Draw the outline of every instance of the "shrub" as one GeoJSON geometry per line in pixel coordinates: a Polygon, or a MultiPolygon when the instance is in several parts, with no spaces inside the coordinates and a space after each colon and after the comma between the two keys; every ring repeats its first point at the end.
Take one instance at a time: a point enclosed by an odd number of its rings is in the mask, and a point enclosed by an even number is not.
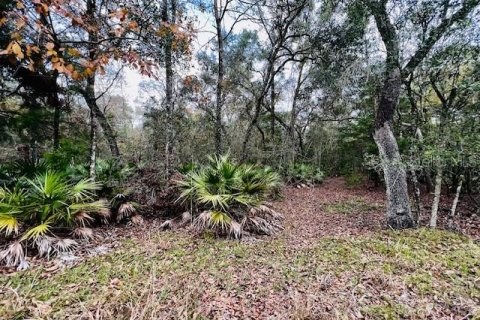
{"type": "Polygon", "coordinates": [[[352,172],[345,176],[345,178],[346,186],[349,188],[353,188],[358,186],[362,184],[364,180],[364,176],[361,173],[357,172],[352,172]]]}
{"type": "Polygon", "coordinates": [[[23,178],[24,184],[18,183],[14,188],[0,188],[0,231],[7,237],[14,239],[14,243],[0,253],[0,259],[9,264],[16,264],[25,263],[23,247],[32,246],[36,248],[40,256],[49,255],[54,252],[58,253],[68,251],[77,243],[70,239],[60,239],[57,235],[64,235],[69,232],[76,237],[89,238],[94,234],[88,226],[94,219],[94,215],[106,218],[111,214],[105,201],[94,201],[94,192],[99,189],[100,185],[89,180],[81,180],[76,183],[70,183],[63,174],[48,170],[44,173],[36,175],[33,179],[23,178]]]}
{"type": "Polygon", "coordinates": [[[178,183],[181,193],[178,200],[189,203],[193,217],[193,224],[200,230],[210,230],[219,235],[228,235],[235,238],[240,238],[244,232],[269,235],[282,228],[281,223],[282,216],[264,204],[267,198],[280,184],[280,177],[269,168],[262,168],[254,165],[238,164],[226,156],[210,158],[209,165],[188,172],[178,183]]]}
{"type": "Polygon", "coordinates": [[[323,182],[325,176],[323,171],[313,165],[304,163],[293,163],[288,166],[285,174],[286,176],[286,180],[290,183],[300,183],[319,184],[323,182]]]}
{"type": "MultiPolygon", "coordinates": [[[[98,192],[103,196],[109,197],[114,195],[114,189],[120,186],[131,177],[135,169],[133,165],[129,164],[123,164],[115,159],[98,159],[96,163],[96,181],[101,182],[101,188],[98,192]]],[[[81,164],[77,165],[71,165],[66,170],[67,175],[73,180],[79,180],[88,178],[89,174],[89,168],[88,164],[81,164]]]]}

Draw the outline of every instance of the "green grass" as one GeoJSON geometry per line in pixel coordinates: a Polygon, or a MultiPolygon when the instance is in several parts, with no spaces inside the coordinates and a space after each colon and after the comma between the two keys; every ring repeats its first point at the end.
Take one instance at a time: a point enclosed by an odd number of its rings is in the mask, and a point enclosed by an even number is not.
{"type": "Polygon", "coordinates": [[[420,318],[452,311],[464,315],[476,313],[475,307],[480,300],[479,267],[480,247],[468,239],[453,233],[422,229],[400,232],[386,232],[372,236],[352,238],[324,238],[303,249],[291,247],[281,239],[271,240],[250,244],[232,241],[194,238],[182,233],[165,232],[156,234],[147,240],[126,240],[117,251],[104,256],[92,258],[74,267],[51,274],[40,268],[0,278],[0,319],[42,318],[63,319],[77,315],[121,319],[146,319],[163,318],[198,319],[217,318],[229,312],[236,312],[242,317],[267,317],[269,307],[277,318],[304,318],[329,315],[333,318],[359,313],[367,318],[382,319],[420,318]]]}

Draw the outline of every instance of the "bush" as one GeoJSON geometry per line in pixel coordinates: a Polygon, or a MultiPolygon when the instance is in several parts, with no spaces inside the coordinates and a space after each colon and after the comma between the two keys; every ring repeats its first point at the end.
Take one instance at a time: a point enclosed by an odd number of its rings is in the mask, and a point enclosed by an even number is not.
{"type": "MultiPolygon", "coordinates": [[[[123,164],[115,159],[98,159],[96,163],[96,181],[101,182],[101,189],[98,191],[100,195],[108,197],[115,195],[114,189],[121,186],[121,184],[127,181],[131,177],[134,172],[135,167],[130,164],[123,164]]],[[[67,168],[66,173],[71,179],[76,181],[90,177],[89,176],[89,168],[88,164],[81,164],[77,165],[72,165],[67,168]]]]}
{"type": "Polygon", "coordinates": [[[323,171],[313,165],[304,163],[293,163],[288,166],[285,174],[287,182],[292,183],[300,183],[319,184],[323,182],[325,176],[323,171]]]}
{"type": "Polygon", "coordinates": [[[362,184],[364,180],[364,176],[360,173],[356,172],[352,172],[345,176],[345,180],[347,187],[352,188],[356,187],[362,184]]]}
{"type": "Polygon", "coordinates": [[[71,183],[63,174],[48,170],[44,173],[36,175],[33,179],[21,178],[22,182],[10,189],[6,188],[0,188],[0,232],[15,241],[8,248],[0,252],[0,260],[10,265],[17,265],[25,263],[23,247],[32,246],[37,249],[40,256],[48,256],[52,253],[58,253],[71,250],[77,243],[70,239],[60,239],[57,235],[64,235],[69,232],[74,236],[84,238],[92,238],[93,232],[88,226],[94,219],[94,215],[106,218],[111,214],[105,201],[94,201],[94,192],[100,188],[99,184],[86,180],[81,180],[76,183],[71,183]]]}
{"type": "Polygon", "coordinates": [[[207,166],[192,170],[185,174],[182,180],[177,182],[181,192],[179,200],[189,204],[193,217],[193,223],[200,230],[209,230],[214,232],[218,235],[226,235],[236,238],[240,238],[244,232],[269,235],[281,229],[281,215],[265,205],[266,199],[280,186],[280,176],[268,168],[264,168],[253,165],[238,164],[226,156],[211,158],[207,166]]]}

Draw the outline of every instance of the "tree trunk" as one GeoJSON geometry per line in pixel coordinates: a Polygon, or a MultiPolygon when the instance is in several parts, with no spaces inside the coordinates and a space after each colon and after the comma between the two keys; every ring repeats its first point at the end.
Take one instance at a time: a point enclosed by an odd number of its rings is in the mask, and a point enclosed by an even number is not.
{"type": "Polygon", "coordinates": [[[271,110],[270,109],[271,116],[270,131],[271,137],[271,141],[272,145],[274,144],[275,134],[275,87],[274,76],[272,79],[270,96],[271,110]]]}
{"type": "Polygon", "coordinates": [[[96,122],[94,114],[91,110],[90,113],[90,148],[89,152],[90,156],[89,157],[89,177],[93,180],[97,179],[96,178],[96,166],[97,144],[96,123],[96,122]]]}
{"type": "MultiPolygon", "coordinates": [[[[288,130],[290,142],[291,143],[292,161],[294,162],[297,156],[298,151],[295,132],[295,128],[297,119],[297,107],[300,90],[303,82],[302,78],[305,61],[303,61],[300,63],[298,76],[294,92],[292,104],[292,108],[290,116],[290,121],[288,130]]],[[[299,145],[301,145],[301,137],[299,137],[299,145]]]]}
{"type": "Polygon", "coordinates": [[[416,226],[412,217],[409,198],[406,172],[401,160],[397,142],[392,130],[393,117],[398,104],[402,82],[402,77],[399,62],[399,46],[395,28],[390,21],[386,7],[386,2],[375,2],[371,1],[369,6],[374,16],[376,24],[386,48],[387,54],[385,64],[384,83],[381,89],[379,106],[377,110],[375,122],[374,139],[379,150],[381,164],[383,168],[386,187],[387,203],[387,224],[394,229],[410,228],[416,226]]]}
{"type": "Polygon", "coordinates": [[[435,179],[435,186],[434,197],[432,205],[431,217],[430,222],[430,227],[432,228],[436,228],[437,224],[438,212],[438,210],[440,199],[441,194],[442,176],[443,171],[441,166],[439,164],[437,167],[437,171],[435,179]]]}
{"type": "Polygon", "coordinates": [[[214,131],[215,143],[215,150],[217,155],[220,155],[222,152],[222,115],[223,103],[224,91],[223,93],[224,85],[224,48],[222,30],[222,20],[223,16],[220,5],[217,0],[214,0],[214,12],[216,24],[217,41],[218,49],[218,71],[216,89],[216,96],[215,119],[215,127],[214,131]]]}
{"type": "MultiPolygon", "coordinates": [[[[166,38],[166,42],[164,50],[165,58],[166,88],[165,105],[167,122],[166,125],[165,158],[165,166],[167,177],[170,173],[174,156],[174,136],[173,115],[174,111],[173,92],[173,66],[172,49],[173,35],[170,31],[166,38]]],[[[175,4],[175,0],[172,0],[172,14],[170,19],[169,14],[169,0],[164,0],[164,6],[162,14],[162,21],[167,24],[174,23],[174,17],[176,8],[175,4]]],[[[156,129],[160,131],[160,128],[156,129]]]]}
{"type": "Polygon", "coordinates": [[[120,154],[116,139],[116,136],[113,129],[108,122],[108,121],[103,112],[99,108],[96,100],[94,86],[95,88],[95,76],[93,75],[87,78],[87,88],[84,93],[84,97],[88,106],[93,113],[96,120],[98,121],[109,146],[111,153],[114,158],[120,158],[120,154]]]}
{"type": "Polygon", "coordinates": [[[242,145],[242,156],[241,160],[244,161],[248,158],[247,155],[247,150],[249,141],[255,127],[257,123],[258,118],[260,114],[261,108],[261,101],[257,99],[255,103],[255,109],[253,118],[249,124],[247,128],[245,136],[242,145]]]}
{"type": "Polygon", "coordinates": [[[394,229],[410,228],[416,226],[411,214],[406,175],[406,171],[401,163],[401,159],[397,143],[392,131],[389,123],[384,123],[384,125],[375,129],[374,135],[374,139],[378,147],[383,168],[386,187],[387,203],[387,224],[394,229]]]}
{"type": "Polygon", "coordinates": [[[454,200],[452,204],[450,215],[453,218],[455,216],[456,210],[458,204],[459,198],[461,192],[462,186],[464,179],[463,175],[461,175],[459,180],[454,200]]]}
{"type": "Polygon", "coordinates": [[[392,126],[394,112],[397,107],[400,95],[401,83],[400,70],[395,64],[389,63],[385,75],[385,81],[381,92],[380,101],[375,120],[375,130],[373,136],[379,150],[381,163],[383,170],[387,192],[387,224],[394,229],[410,228],[415,226],[410,207],[410,200],[408,196],[407,176],[398,149],[397,141],[393,135],[392,126]]]}
{"type": "MultiPolygon", "coordinates": [[[[108,122],[108,120],[98,106],[95,94],[95,73],[87,78],[87,88],[82,92],[88,106],[101,127],[110,149],[113,157],[118,159],[120,158],[120,154],[116,139],[116,136],[113,129],[108,122]]],[[[97,43],[98,39],[96,32],[92,30],[88,32],[89,46],[89,57],[91,61],[95,59],[99,48],[97,43]]],[[[96,25],[96,4],[95,0],[87,0],[87,8],[86,17],[92,25],[96,25]]]]}
{"type": "Polygon", "coordinates": [[[421,219],[421,205],[420,192],[420,188],[417,175],[415,169],[412,169],[411,172],[412,181],[414,189],[415,213],[414,220],[416,225],[417,224],[418,225],[421,219]]]}
{"type": "Polygon", "coordinates": [[[60,134],[60,128],[61,106],[61,102],[58,93],[57,78],[59,74],[55,73],[53,83],[55,83],[55,87],[51,89],[54,90],[50,94],[48,98],[48,102],[50,106],[54,108],[53,123],[53,138],[52,136],[53,144],[53,149],[56,150],[59,148],[60,134]]]}
{"type": "Polygon", "coordinates": [[[402,163],[397,143],[391,127],[393,120],[393,116],[398,103],[401,87],[401,80],[400,71],[396,64],[391,62],[387,64],[384,83],[382,89],[380,99],[375,121],[374,139],[379,150],[380,157],[385,179],[387,200],[387,224],[394,229],[410,228],[416,226],[411,214],[406,172],[402,163]]]}

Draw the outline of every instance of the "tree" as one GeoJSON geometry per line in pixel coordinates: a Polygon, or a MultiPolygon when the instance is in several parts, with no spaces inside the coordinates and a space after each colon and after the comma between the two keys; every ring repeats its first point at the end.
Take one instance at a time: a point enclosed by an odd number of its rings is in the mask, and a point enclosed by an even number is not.
{"type": "Polygon", "coordinates": [[[419,45],[413,54],[404,64],[401,60],[400,51],[400,42],[398,32],[393,24],[387,7],[388,1],[383,0],[379,1],[367,0],[366,4],[374,18],[379,32],[386,50],[384,81],[379,93],[380,97],[375,122],[374,138],[379,150],[383,168],[388,202],[387,207],[387,224],[393,228],[398,229],[413,227],[415,223],[411,213],[407,184],[406,170],[403,166],[396,139],[392,130],[393,118],[398,105],[402,84],[431,51],[438,42],[453,26],[466,18],[480,2],[479,0],[465,0],[459,5],[454,1],[444,1],[439,4],[426,27],[430,29],[427,36],[419,45]]]}

